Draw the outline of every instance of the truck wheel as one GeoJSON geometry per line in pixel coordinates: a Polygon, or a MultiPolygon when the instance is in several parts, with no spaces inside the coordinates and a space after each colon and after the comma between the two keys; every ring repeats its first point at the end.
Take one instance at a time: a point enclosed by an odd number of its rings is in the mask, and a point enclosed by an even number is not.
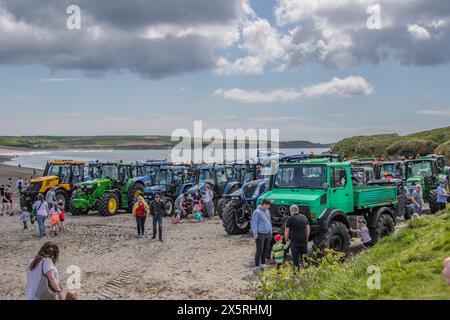
{"type": "Polygon", "coordinates": [[[230,235],[248,234],[250,227],[250,220],[244,220],[242,222],[240,218],[243,216],[243,211],[245,207],[243,201],[239,200],[231,200],[228,204],[224,209],[223,214],[223,225],[226,232],[230,235]]]}
{"type": "Polygon", "coordinates": [[[223,217],[223,213],[224,209],[231,200],[230,198],[221,198],[217,203],[216,210],[216,212],[222,220],[223,217]]]}
{"type": "Polygon", "coordinates": [[[135,203],[137,202],[138,197],[143,195],[144,185],[141,183],[138,182],[134,184],[128,192],[127,197],[128,201],[128,205],[127,212],[131,213],[135,203]]]}
{"type": "Polygon", "coordinates": [[[119,200],[115,193],[107,193],[101,198],[100,203],[99,211],[102,216],[112,216],[116,214],[118,210],[119,206],[119,200]]]}
{"type": "Polygon", "coordinates": [[[63,206],[67,212],[69,208],[69,206],[68,197],[66,191],[62,189],[57,189],[55,192],[55,198],[57,202],[57,204],[60,200],[63,204],[63,206]]]}
{"type": "Polygon", "coordinates": [[[373,242],[375,243],[381,238],[385,236],[387,236],[391,234],[395,231],[395,226],[393,218],[388,214],[386,213],[382,213],[384,214],[381,214],[376,224],[376,228],[369,228],[369,233],[371,237],[373,242]]]}
{"type": "Polygon", "coordinates": [[[349,249],[350,245],[350,236],[349,231],[346,225],[341,222],[337,221],[332,221],[329,226],[327,232],[322,232],[316,235],[313,239],[313,250],[322,250],[328,248],[338,251],[346,253],[349,249]]]}
{"type": "Polygon", "coordinates": [[[438,204],[437,201],[437,191],[435,190],[431,190],[428,197],[428,201],[430,209],[430,213],[433,214],[437,213],[439,210],[438,204]]]}
{"type": "Polygon", "coordinates": [[[165,207],[165,211],[164,216],[171,216],[174,210],[174,201],[170,198],[168,197],[164,197],[160,200],[164,203],[165,207]]]}

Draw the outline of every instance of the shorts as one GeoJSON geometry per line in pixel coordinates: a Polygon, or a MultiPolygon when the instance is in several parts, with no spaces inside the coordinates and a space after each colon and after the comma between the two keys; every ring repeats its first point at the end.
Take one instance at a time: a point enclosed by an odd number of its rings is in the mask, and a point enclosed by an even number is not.
{"type": "Polygon", "coordinates": [[[51,219],[51,223],[52,225],[58,223],[60,221],[58,216],[54,215],[56,216],[52,216],[51,219]]]}
{"type": "Polygon", "coordinates": [[[64,217],[62,220],[60,217],[59,221],[62,222],[66,221],[65,220],[64,217]]]}

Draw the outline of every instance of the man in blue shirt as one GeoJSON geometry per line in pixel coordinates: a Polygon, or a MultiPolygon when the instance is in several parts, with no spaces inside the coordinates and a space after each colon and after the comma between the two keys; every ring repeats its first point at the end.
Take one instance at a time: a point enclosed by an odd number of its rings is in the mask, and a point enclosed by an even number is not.
{"type": "Polygon", "coordinates": [[[260,268],[260,264],[266,264],[266,258],[270,249],[271,242],[272,238],[272,225],[271,218],[269,210],[270,206],[270,200],[264,199],[261,204],[253,213],[251,221],[251,226],[254,238],[256,243],[255,264],[255,271],[258,271],[260,268]]]}
{"type": "Polygon", "coordinates": [[[439,210],[445,210],[449,195],[446,191],[445,185],[446,187],[446,182],[441,180],[440,185],[437,189],[437,201],[439,208],[439,210]]]}

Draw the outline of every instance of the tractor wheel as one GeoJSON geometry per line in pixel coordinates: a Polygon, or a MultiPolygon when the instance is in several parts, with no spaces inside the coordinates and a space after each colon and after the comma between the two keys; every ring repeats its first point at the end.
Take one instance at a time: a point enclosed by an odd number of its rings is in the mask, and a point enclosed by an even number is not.
{"type": "Polygon", "coordinates": [[[137,201],[137,199],[138,197],[143,195],[144,185],[141,183],[135,183],[129,191],[127,195],[128,199],[128,206],[127,211],[131,213],[134,206],[134,205],[137,201]]]}
{"type": "Polygon", "coordinates": [[[239,221],[239,217],[243,215],[243,211],[245,208],[245,203],[240,200],[231,200],[224,209],[222,219],[225,230],[229,235],[234,235],[247,234],[250,229],[250,221],[239,221]]]}
{"type": "Polygon", "coordinates": [[[33,205],[32,201],[28,201],[27,202],[26,197],[30,197],[23,194],[21,194],[20,199],[20,208],[21,210],[26,207],[30,213],[32,210],[32,205],[33,205]]]}
{"type": "Polygon", "coordinates": [[[106,193],[100,200],[100,202],[99,211],[102,216],[112,216],[116,214],[119,208],[119,200],[116,194],[112,193],[106,193]]]}
{"type": "Polygon", "coordinates": [[[345,224],[341,222],[337,221],[332,221],[328,227],[327,232],[322,232],[316,235],[313,239],[313,250],[322,250],[327,248],[346,253],[349,249],[350,245],[350,236],[349,231],[345,224]]]}
{"type": "Polygon", "coordinates": [[[73,216],[77,216],[84,215],[88,214],[89,210],[87,209],[71,208],[71,210],[70,211],[73,216]]]}
{"type": "Polygon", "coordinates": [[[384,213],[382,214],[381,214],[377,222],[376,223],[376,227],[374,228],[369,228],[369,233],[371,237],[373,242],[375,243],[380,239],[391,234],[395,231],[395,226],[393,218],[388,213],[384,213]]]}
{"type": "Polygon", "coordinates": [[[228,203],[233,199],[227,198],[221,198],[217,203],[216,208],[216,212],[222,220],[223,216],[223,212],[228,203]]]}
{"type": "Polygon", "coordinates": [[[439,211],[439,207],[437,201],[437,194],[436,190],[431,190],[428,197],[428,201],[430,209],[430,213],[433,214],[437,213],[439,211]]]}
{"type": "Polygon", "coordinates": [[[60,202],[60,200],[63,204],[63,206],[67,212],[69,209],[69,205],[68,196],[65,190],[61,189],[57,189],[56,191],[55,189],[55,195],[56,203],[60,202]]]}
{"type": "Polygon", "coordinates": [[[164,203],[165,207],[164,217],[165,216],[171,216],[174,211],[174,201],[169,197],[164,197],[160,200],[164,203]]]}

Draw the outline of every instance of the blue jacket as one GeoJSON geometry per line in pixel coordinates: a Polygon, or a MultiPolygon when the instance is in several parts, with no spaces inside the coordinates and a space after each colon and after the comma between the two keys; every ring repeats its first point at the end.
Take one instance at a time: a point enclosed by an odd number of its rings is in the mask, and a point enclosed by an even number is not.
{"type": "Polygon", "coordinates": [[[259,233],[263,234],[267,234],[272,233],[272,225],[271,218],[269,210],[264,210],[260,207],[258,207],[253,213],[251,221],[251,225],[252,231],[256,238],[259,233]]]}
{"type": "Polygon", "coordinates": [[[440,186],[439,186],[437,190],[437,202],[440,203],[446,203],[447,201],[447,193],[444,187],[440,186]]]}

